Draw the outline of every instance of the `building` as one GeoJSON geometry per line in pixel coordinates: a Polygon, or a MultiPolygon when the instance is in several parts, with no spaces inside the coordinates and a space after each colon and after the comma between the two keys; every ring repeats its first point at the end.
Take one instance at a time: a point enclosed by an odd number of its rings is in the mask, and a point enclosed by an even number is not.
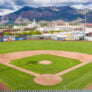
{"type": "Polygon", "coordinates": [[[92,28],[92,24],[91,23],[86,25],[88,28],[92,28]]]}
{"type": "Polygon", "coordinates": [[[87,27],[85,31],[85,40],[92,41],[92,26],[88,27],[87,27]]]}
{"type": "Polygon", "coordinates": [[[85,26],[83,24],[77,25],[69,25],[69,23],[64,24],[66,25],[57,25],[51,26],[53,25],[46,27],[41,27],[36,29],[39,30],[44,34],[45,32],[45,36],[47,31],[47,35],[51,35],[52,38],[56,40],[77,40],[84,39],[85,26]],[[48,34],[49,31],[56,31],[54,32],[52,33],[54,34],[48,34]],[[59,31],[60,31],[60,32],[59,33],[59,31]]]}
{"type": "Polygon", "coordinates": [[[26,28],[31,28],[29,29],[36,27],[40,27],[40,25],[36,23],[36,22],[35,18],[32,23],[25,26],[18,26],[14,25],[13,29],[18,29],[22,30],[26,28]]]}
{"type": "Polygon", "coordinates": [[[83,31],[84,29],[84,25],[60,25],[58,26],[57,24],[56,26],[50,27],[38,27],[37,30],[40,30],[42,32],[46,32],[47,30],[47,32],[52,30],[55,31],[83,31]]]}

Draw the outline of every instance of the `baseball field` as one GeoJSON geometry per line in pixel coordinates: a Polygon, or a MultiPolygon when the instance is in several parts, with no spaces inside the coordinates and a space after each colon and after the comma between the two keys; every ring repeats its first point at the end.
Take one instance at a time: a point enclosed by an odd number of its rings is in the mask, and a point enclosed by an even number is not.
{"type": "Polygon", "coordinates": [[[24,41],[6,42],[1,42],[0,45],[0,88],[1,90],[5,89],[20,90],[34,90],[54,89],[58,90],[59,89],[87,89],[92,87],[92,42],[76,41],[60,41],[40,40],[26,40],[28,41],[24,41]]]}

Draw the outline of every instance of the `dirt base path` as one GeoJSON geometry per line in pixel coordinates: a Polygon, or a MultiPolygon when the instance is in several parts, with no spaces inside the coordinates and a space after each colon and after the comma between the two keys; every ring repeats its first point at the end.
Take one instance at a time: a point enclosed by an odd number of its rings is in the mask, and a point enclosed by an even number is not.
{"type": "Polygon", "coordinates": [[[88,62],[92,62],[92,55],[85,54],[81,53],[74,52],[60,51],[41,50],[40,51],[38,50],[36,51],[28,51],[16,52],[5,54],[1,54],[0,57],[0,63],[1,63],[8,66],[21,71],[32,75],[35,76],[35,80],[34,80],[37,84],[39,81],[39,84],[42,84],[43,82],[43,85],[47,85],[47,82],[46,84],[45,80],[49,81],[48,85],[53,84],[53,85],[59,83],[59,80],[62,81],[58,78],[60,78],[60,76],[71,71],[80,67],[84,65],[90,63],[88,62]],[[9,65],[10,61],[18,59],[27,57],[36,55],[40,55],[38,54],[48,54],[52,55],[61,56],[65,57],[79,60],[81,63],[82,64],[77,65],[66,70],[60,72],[56,74],[52,75],[51,76],[57,76],[58,79],[57,80],[53,78],[53,81],[52,79],[50,83],[50,81],[51,77],[50,76],[50,74],[43,74],[47,76],[44,76],[45,81],[44,79],[43,81],[43,75],[41,75],[37,73],[30,71],[29,71],[25,69],[20,68],[16,66],[10,64],[9,65]],[[36,80],[39,79],[38,81],[36,80]]]}
{"type": "Polygon", "coordinates": [[[60,51],[54,51],[50,50],[52,51],[48,50],[40,50],[42,51],[36,50],[38,51],[29,51],[15,52],[11,53],[3,54],[0,55],[0,60],[4,60],[2,61],[0,61],[0,62],[7,63],[8,63],[12,60],[14,60],[27,57],[41,54],[49,54],[53,55],[66,57],[79,60],[83,63],[86,63],[92,61],[92,55],[85,54],[81,53],[74,52],[60,51]]]}
{"type": "Polygon", "coordinates": [[[91,88],[92,90],[92,83],[91,85],[86,88],[90,90],[91,88]]]}
{"type": "Polygon", "coordinates": [[[7,86],[0,82],[0,90],[10,90],[7,86]]]}

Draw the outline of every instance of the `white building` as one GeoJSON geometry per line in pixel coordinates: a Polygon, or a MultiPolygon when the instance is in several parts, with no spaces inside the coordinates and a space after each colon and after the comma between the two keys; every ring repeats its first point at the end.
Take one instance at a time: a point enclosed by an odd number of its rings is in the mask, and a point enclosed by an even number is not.
{"type": "Polygon", "coordinates": [[[84,32],[88,33],[92,32],[92,28],[90,28],[86,27],[86,31],[84,32]]]}
{"type": "Polygon", "coordinates": [[[18,26],[14,25],[13,29],[18,29],[22,30],[26,28],[29,28],[40,27],[40,25],[36,23],[35,18],[32,23],[27,25],[28,26],[18,26]]]}
{"type": "MultiPolygon", "coordinates": [[[[92,33],[92,28],[87,27],[85,31],[86,34],[92,33]]],[[[85,40],[92,41],[92,36],[89,36],[85,35],[85,40]]]]}
{"type": "Polygon", "coordinates": [[[55,31],[61,31],[59,30],[64,31],[62,30],[67,31],[71,31],[75,30],[79,31],[77,30],[82,31],[84,30],[84,25],[80,25],[79,27],[79,25],[75,26],[71,26],[69,25],[67,26],[60,26],[48,27],[38,27],[37,30],[40,30],[42,32],[47,31],[47,32],[52,30],[55,31]]]}

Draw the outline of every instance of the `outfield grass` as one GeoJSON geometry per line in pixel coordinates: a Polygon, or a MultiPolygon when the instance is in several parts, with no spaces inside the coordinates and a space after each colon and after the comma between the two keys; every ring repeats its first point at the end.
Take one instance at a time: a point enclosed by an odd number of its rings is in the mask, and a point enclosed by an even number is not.
{"type": "Polygon", "coordinates": [[[44,73],[47,74],[54,74],[60,72],[64,70],[69,69],[69,68],[81,63],[80,61],[73,59],[62,57],[53,55],[43,54],[41,55],[37,55],[29,57],[24,58],[11,61],[11,65],[12,64],[19,67],[30,70],[37,73],[44,74],[44,73]],[[47,60],[52,61],[52,64],[47,65],[39,64],[40,63],[38,62],[43,60],[47,60]]]}
{"type": "Polygon", "coordinates": [[[56,85],[52,86],[45,86],[37,84],[33,81],[34,77],[34,76],[24,73],[14,69],[8,67],[1,64],[0,65],[0,81],[1,81],[7,85],[9,85],[7,86],[14,90],[16,89],[16,90],[20,89],[24,90],[28,89],[26,90],[31,89],[31,90],[34,89],[84,89],[88,84],[92,82],[92,63],[91,63],[89,64],[88,64],[84,66],[70,72],[62,76],[63,80],[62,82],[56,85]]]}
{"type": "Polygon", "coordinates": [[[92,42],[86,42],[74,41],[76,42],[73,41],[69,42],[65,41],[65,42],[60,41],[56,41],[44,40],[25,40],[27,41],[22,41],[8,42],[0,42],[0,54],[5,53],[13,52],[20,51],[25,51],[29,50],[27,51],[32,50],[59,50],[70,51],[79,52],[83,53],[92,54],[92,42]]]}

